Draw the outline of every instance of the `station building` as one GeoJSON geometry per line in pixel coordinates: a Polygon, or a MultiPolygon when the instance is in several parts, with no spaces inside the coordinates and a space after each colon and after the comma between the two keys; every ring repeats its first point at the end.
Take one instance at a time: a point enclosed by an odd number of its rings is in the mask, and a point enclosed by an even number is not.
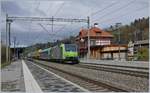
{"type": "Polygon", "coordinates": [[[115,60],[116,58],[116,60],[120,58],[122,59],[126,59],[127,55],[127,45],[120,45],[116,44],[116,45],[111,43],[112,39],[113,39],[113,35],[108,32],[101,30],[103,29],[98,28],[98,24],[95,23],[94,26],[89,29],[90,30],[84,29],[82,28],[79,33],[76,39],[76,42],[78,46],[78,51],[81,58],[83,58],[87,56],[88,44],[88,32],[89,30],[90,44],[90,58],[93,59],[110,59],[115,60]]]}

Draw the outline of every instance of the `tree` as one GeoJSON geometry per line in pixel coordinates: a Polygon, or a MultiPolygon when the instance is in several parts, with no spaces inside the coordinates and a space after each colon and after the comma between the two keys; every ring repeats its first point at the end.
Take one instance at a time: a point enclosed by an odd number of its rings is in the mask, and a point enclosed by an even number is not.
{"type": "Polygon", "coordinates": [[[138,60],[144,61],[148,61],[149,59],[149,49],[147,48],[139,48],[138,51],[137,56],[138,60]]]}
{"type": "MultiPolygon", "coordinates": [[[[149,16],[148,18],[144,18],[144,17],[140,19],[135,19],[135,21],[130,23],[129,25],[125,25],[120,27],[121,39],[120,37],[121,44],[128,44],[128,43],[131,39],[132,41],[143,40],[149,39],[149,16]]],[[[105,30],[108,31],[115,36],[114,37],[114,38],[112,42],[113,43],[117,44],[118,36],[118,32],[116,30],[115,26],[113,26],[111,25],[110,27],[105,30]]]]}

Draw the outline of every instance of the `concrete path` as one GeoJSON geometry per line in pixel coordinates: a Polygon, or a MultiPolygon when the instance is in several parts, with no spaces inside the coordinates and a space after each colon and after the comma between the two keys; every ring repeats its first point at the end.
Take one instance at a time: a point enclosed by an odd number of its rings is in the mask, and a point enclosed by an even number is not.
{"type": "Polygon", "coordinates": [[[24,79],[22,71],[22,65],[21,61],[16,61],[14,62],[13,62],[9,65],[1,70],[1,85],[2,83],[1,88],[2,92],[10,92],[14,91],[13,92],[17,91],[18,93],[18,91],[23,92],[25,91],[24,83],[24,79]]]}

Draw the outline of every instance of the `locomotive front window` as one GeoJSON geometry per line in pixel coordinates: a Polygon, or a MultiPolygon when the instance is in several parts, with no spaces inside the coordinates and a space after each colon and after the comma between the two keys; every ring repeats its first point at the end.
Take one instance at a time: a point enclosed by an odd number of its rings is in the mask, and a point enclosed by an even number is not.
{"type": "Polygon", "coordinates": [[[68,51],[73,51],[73,52],[77,51],[76,46],[77,45],[69,44],[65,44],[65,50],[68,51]]]}

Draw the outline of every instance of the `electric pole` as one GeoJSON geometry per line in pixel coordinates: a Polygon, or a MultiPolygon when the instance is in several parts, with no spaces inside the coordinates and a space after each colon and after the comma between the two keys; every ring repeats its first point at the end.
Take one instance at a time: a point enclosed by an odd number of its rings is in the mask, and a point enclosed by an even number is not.
{"type": "Polygon", "coordinates": [[[119,49],[118,58],[119,62],[121,60],[120,55],[120,31],[121,23],[116,23],[116,27],[118,31],[118,41],[119,49]]]}
{"type": "Polygon", "coordinates": [[[14,58],[16,58],[15,52],[16,54],[15,47],[16,41],[16,37],[14,37],[14,58]]]}
{"type": "Polygon", "coordinates": [[[10,39],[10,28],[12,20],[10,19],[9,18],[7,13],[6,16],[6,47],[7,45],[6,50],[6,61],[9,62],[10,62],[10,44],[11,46],[10,39]]]}
{"type": "Polygon", "coordinates": [[[9,57],[8,52],[8,25],[7,21],[8,17],[8,14],[6,14],[6,62],[9,62],[8,58],[9,60],[8,55],[9,57]]]}
{"type": "Polygon", "coordinates": [[[53,23],[54,19],[53,21],[53,15],[52,18],[52,33],[53,31],[53,23]]]}
{"type": "Polygon", "coordinates": [[[19,56],[18,51],[19,45],[19,42],[16,43],[16,44],[18,47],[16,48],[17,54],[16,52],[17,58],[18,60],[19,56]]]}
{"type": "Polygon", "coordinates": [[[90,56],[90,19],[88,15],[87,20],[87,22],[88,26],[87,24],[88,28],[87,26],[88,30],[87,29],[88,32],[88,50],[87,57],[89,60],[90,56]]]}
{"type": "Polygon", "coordinates": [[[11,45],[11,41],[10,36],[11,38],[10,33],[11,20],[9,20],[8,23],[8,32],[9,30],[8,35],[9,39],[8,37],[9,41],[8,44],[9,42],[9,52],[8,52],[9,54],[8,59],[9,57],[9,62],[12,62],[10,61],[11,59],[11,53],[10,55],[11,51],[10,47],[11,45]]]}

